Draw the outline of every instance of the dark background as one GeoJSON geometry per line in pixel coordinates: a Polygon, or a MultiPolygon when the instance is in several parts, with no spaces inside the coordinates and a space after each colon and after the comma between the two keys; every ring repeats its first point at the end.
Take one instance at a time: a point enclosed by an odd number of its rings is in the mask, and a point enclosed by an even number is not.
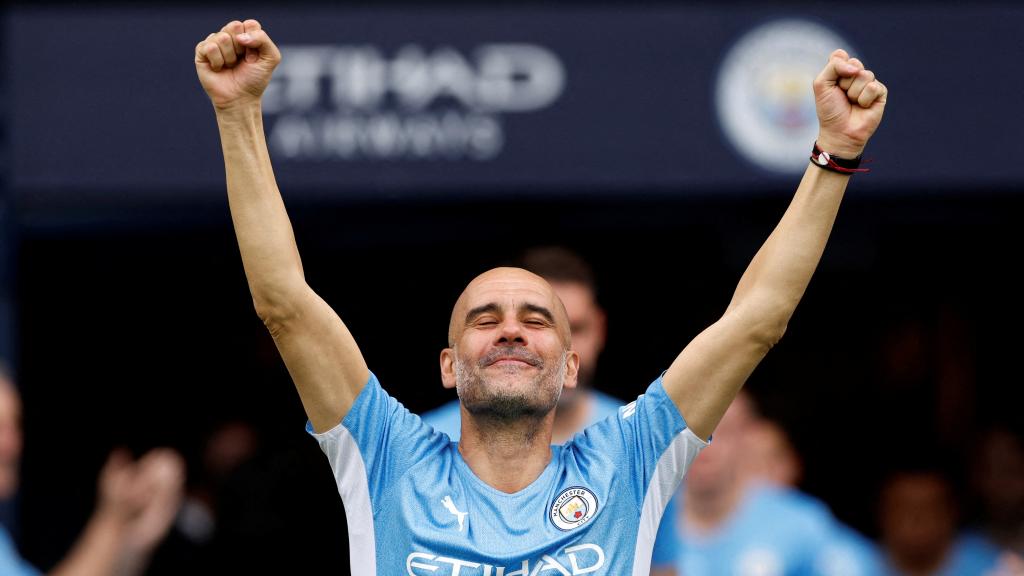
{"type": "MultiPolygon", "coordinates": [[[[195,466],[201,441],[214,425],[229,418],[247,419],[259,432],[263,450],[237,477],[223,550],[235,551],[233,568],[347,569],[343,510],[323,455],[303,431],[304,414],[271,340],[253,312],[220,182],[200,183],[181,158],[207,157],[220,163],[213,120],[196,84],[186,86],[198,110],[171,136],[157,129],[133,143],[131,121],[83,135],[72,119],[25,126],[25,114],[48,117],[28,89],[41,84],[19,81],[18,9],[59,24],[94,12],[68,3],[7,7],[6,126],[21,123],[20,131],[5,130],[8,158],[24,158],[21,142],[80,140],[110,158],[111,185],[95,170],[85,184],[70,180],[82,161],[71,152],[54,155],[51,172],[19,172],[6,161],[0,223],[4,236],[0,304],[4,346],[24,396],[25,449],[18,532],[24,555],[44,569],[62,557],[91,512],[96,474],[111,447],[176,446],[195,466]],[[148,160],[165,167],[154,183],[129,158],[149,138],[170,138],[186,152],[148,160]]],[[[885,472],[917,453],[937,454],[958,483],[965,485],[974,435],[994,422],[1019,426],[1020,289],[1022,188],[1020,132],[1019,77],[975,84],[999,62],[969,62],[970,69],[938,64],[940,73],[909,80],[894,69],[890,85],[913,84],[929,99],[897,104],[876,139],[874,173],[854,178],[825,258],[785,337],[749,381],[766,413],[785,422],[808,462],[804,488],[826,500],[841,518],[873,536],[875,491],[885,472]],[[948,173],[914,169],[910,178],[899,168],[919,161],[948,173]],[[950,149],[970,150],[968,158],[935,158],[950,149]],[[945,126],[984,126],[977,134],[941,129],[945,126]],[[929,153],[916,155],[925,140],[929,153]]],[[[730,157],[720,137],[707,145],[723,151],[699,176],[665,173],[654,186],[635,175],[610,183],[540,177],[531,185],[502,184],[497,176],[472,176],[469,185],[435,166],[430,187],[420,188],[407,165],[398,181],[376,182],[377,165],[353,174],[358,183],[337,193],[321,182],[293,186],[281,179],[310,284],[342,315],[384,386],[414,412],[432,408],[454,397],[440,386],[437,364],[451,305],[469,278],[531,246],[559,242],[577,250],[593,264],[610,322],[596,387],[625,400],[639,395],[692,337],[722,313],[747,262],[782,214],[799,177],[766,174],[730,157]],[[712,184],[719,173],[731,183],[719,189],[712,184]]],[[[225,9],[183,5],[180,18],[219,26],[225,9]]],[[[954,10],[950,5],[906,1],[891,8],[909,16],[954,10]]],[[[967,16],[996,20],[1011,4],[977,4],[967,16]]],[[[178,553],[172,540],[153,566],[172,574],[178,553]]],[[[950,30],[918,18],[921,36],[941,37],[950,30]]],[[[659,4],[651,10],[711,10],[711,4],[659,4]]],[[[972,29],[1015,51],[1020,42],[972,29]]],[[[112,4],[102,9],[144,18],[145,14],[112,4]]],[[[798,3],[779,8],[788,16],[806,6],[798,3]]],[[[73,85],[60,99],[79,103],[73,85]]],[[[762,20],[768,10],[742,4],[762,20]]],[[[873,3],[855,16],[869,22],[873,3]]],[[[958,47],[939,45],[937,59],[958,47]]],[[[476,2],[448,6],[457,13],[476,2]]]]}

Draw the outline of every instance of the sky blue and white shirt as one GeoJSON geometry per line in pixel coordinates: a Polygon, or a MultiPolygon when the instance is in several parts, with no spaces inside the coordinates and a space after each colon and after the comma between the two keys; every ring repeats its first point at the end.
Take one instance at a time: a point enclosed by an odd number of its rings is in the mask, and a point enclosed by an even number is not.
{"type": "MultiPolygon", "coordinates": [[[[997,568],[1002,551],[993,543],[976,532],[968,532],[957,537],[950,548],[941,566],[935,571],[934,576],[987,576],[997,568]]],[[[890,562],[885,573],[886,576],[904,576],[904,573],[900,571],[890,562]]]]}
{"type": "Polygon", "coordinates": [[[614,416],[586,429],[565,445],[552,447],[552,459],[537,479],[515,494],[500,492],[478,478],[459,454],[457,444],[422,421],[385,392],[373,374],[341,424],[315,436],[331,464],[347,512],[352,574],[429,576],[631,576],[648,576],[654,539],[663,511],[689,465],[706,443],[690,431],[658,378],[637,400],[621,408],[614,416]]]}
{"type": "Polygon", "coordinates": [[[712,533],[700,534],[682,529],[679,573],[688,576],[879,576],[884,573],[880,554],[869,541],[836,520],[823,502],[795,490],[767,485],[755,484],[746,489],[737,509],[712,533]]]}
{"type": "MultiPolygon", "coordinates": [[[[651,565],[657,567],[675,567],[679,552],[676,519],[678,515],[678,498],[673,497],[667,507],[657,533],[652,555],[651,565]]],[[[421,415],[422,420],[432,426],[435,430],[448,434],[452,440],[458,442],[461,435],[461,420],[460,401],[456,399],[421,415]]],[[[591,389],[585,392],[593,398],[589,418],[585,426],[591,426],[609,417],[615,416],[624,403],[616,397],[591,389]]]]}

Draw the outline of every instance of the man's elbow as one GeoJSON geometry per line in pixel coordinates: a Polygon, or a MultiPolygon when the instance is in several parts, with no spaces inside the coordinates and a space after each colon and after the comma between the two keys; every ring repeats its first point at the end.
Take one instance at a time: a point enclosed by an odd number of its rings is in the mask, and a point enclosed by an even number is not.
{"type": "Polygon", "coordinates": [[[787,330],[789,317],[769,317],[761,318],[756,321],[749,324],[748,333],[749,340],[759,349],[765,354],[781,340],[787,330]]]}
{"type": "Polygon", "coordinates": [[[788,325],[788,320],[779,320],[781,321],[769,322],[760,328],[755,333],[755,339],[760,345],[764,347],[766,352],[775,346],[781,340],[785,333],[788,325]]]}
{"type": "Polygon", "coordinates": [[[740,306],[727,313],[746,336],[747,340],[766,353],[781,340],[787,329],[791,314],[776,313],[764,313],[768,311],[779,311],[781,307],[762,306],[758,307],[748,306],[740,306]]]}
{"type": "Polygon", "coordinates": [[[275,336],[280,333],[286,323],[285,320],[288,315],[281,307],[259,299],[254,296],[253,301],[254,308],[257,316],[272,335],[275,336]]]}
{"type": "Polygon", "coordinates": [[[302,294],[300,290],[282,291],[257,291],[253,290],[253,304],[256,314],[270,332],[275,337],[299,316],[300,304],[302,294]]]}

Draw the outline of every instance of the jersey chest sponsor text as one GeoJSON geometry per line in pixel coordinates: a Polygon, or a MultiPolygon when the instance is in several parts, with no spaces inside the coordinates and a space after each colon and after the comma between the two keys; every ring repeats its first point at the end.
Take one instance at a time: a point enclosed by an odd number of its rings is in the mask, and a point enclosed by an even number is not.
{"type": "Polygon", "coordinates": [[[544,555],[534,560],[524,560],[519,564],[511,566],[497,566],[482,560],[477,561],[454,558],[422,552],[414,552],[408,555],[406,562],[407,576],[535,576],[542,575],[576,576],[595,573],[607,564],[604,550],[596,544],[582,544],[568,547],[554,555],[544,555]]]}

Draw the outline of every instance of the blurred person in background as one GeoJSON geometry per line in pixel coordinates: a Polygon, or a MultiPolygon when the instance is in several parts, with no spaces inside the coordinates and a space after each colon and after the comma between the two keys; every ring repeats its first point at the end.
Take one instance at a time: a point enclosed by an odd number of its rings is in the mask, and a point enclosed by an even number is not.
{"type": "Polygon", "coordinates": [[[798,455],[781,428],[758,415],[751,396],[744,392],[731,405],[715,432],[713,442],[695,462],[683,486],[683,514],[679,523],[682,536],[679,572],[688,576],[792,576],[797,575],[872,576],[880,573],[881,565],[870,545],[837,522],[824,504],[791,488],[800,479],[802,466],[798,455]]]}
{"type": "Polygon", "coordinates": [[[751,422],[742,441],[744,456],[741,461],[742,473],[745,477],[762,481],[775,486],[784,487],[797,487],[803,478],[803,462],[785,430],[778,423],[763,417],[758,417],[751,422]]]}
{"type": "MultiPolygon", "coordinates": [[[[126,452],[120,450],[113,452],[100,472],[98,483],[97,505],[85,528],[69,553],[49,574],[56,576],[130,576],[143,573],[154,549],[163,539],[175,517],[181,502],[184,479],[184,466],[180,456],[168,449],[154,449],[135,462],[126,452]]],[[[22,443],[20,395],[7,373],[0,366],[0,500],[11,498],[17,490],[22,443]]],[[[0,576],[37,576],[39,572],[19,557],[6,531],[0,526],[0,576]]]]}
{"type": "MultiPolygon", "coordinates": [[[[947,475],[938,469],[926,466],[917,468],[905,468],[892,473],[883,484],[880,500],[880,528],[888,574],[894,576],[985,576],[997,571],[1001,551],[985,539],[969,534],[957,535],[959,510],[953,486],[947,475]]],[[[908,456],[914,453],[905,451],[908,456]]]]}
{"type": "MultiPolygon", "coordinates": [[[[572,346],[580,355],[577,388],[562,390],[556,409],[552,443],[560,445],[585,428],[615,414],[624,402],[593,388],[598,361],[605,345],[607,334],[607,317],[597,298],[597,288],[592,268],[582,257],[566,248],[558,246],[532,248],[522,254],[513,265],[530,271],[547,280],[564,305],[570,325],[572,346]]],[[[652,576],[674,576],[678,552],[676,544],[678,540],[675,527],[676,497],[670,501],[659,527],[652,557],[652,576]]],[[[457,442],[460,438],[461,424],[459,399],[455,399],[422,415],[423,421],[457,442]]]]}
{"type": "Polygon", "coordinates": [[[175,523],[175,529],[196,546],[203,546],[213,540],[216,529],[220,498],[232,475],[242,466],[256,456],[259,448],[258,432],[248,423],[238,419],[219,423],[205,439],[202,450],[200,471],[195,481],[188,489],[180,512],[175,523]]]}
{"type": "Polygon", "coordinates": [[[246,571],[252,564],[254,554],[239,554],[244,550],[260,546],[250,531],[240,530],[239,526],[254,530],[265,529],[270,522],[270,505],[261,496],[270,490],[261,488],[269,479],[257,474],[255,479],[247,477],[240,471],[256,457],[260,449],[260,441],[255,428],[246,421],[231,419],[216,423],[204,437],[194,463],[190,467],[190,478],[183,502],[172,529],[150,571],[152,575],[211,574],[234,570],[246,571]],[[254,493],[260,495],[246,500],[244,507],[232,505],[238,493],[248,496],[254,493]]]}
{"type": "Polygon", "coordinates": [[[972,473],[972,485],[980,503],[980,517],[974,529],[979,537],[989,539],[995,546],[1024,556],[1024,442],[1020,436],[1005,426],[993,426],[984,432],[974,454],[972,473]]]}
{"type": "MultiPolygon", "coordinates": [[[[786,431],[779,423],[763,417],[755,420],[748,429],[743,441],[742,458],[743,475],[751,485],[761,482],[779,488],[784,497],[805,502],[811,508],[827,509],[828,505],[797,489],[803,477],[803,461],[786,431]]],[[[814,573],[828,575],[865,575],[880,574],[882,570],[881,558],[876,546],[865,537],[833,516],[828,536],[814,562],[814,573]]]]}

